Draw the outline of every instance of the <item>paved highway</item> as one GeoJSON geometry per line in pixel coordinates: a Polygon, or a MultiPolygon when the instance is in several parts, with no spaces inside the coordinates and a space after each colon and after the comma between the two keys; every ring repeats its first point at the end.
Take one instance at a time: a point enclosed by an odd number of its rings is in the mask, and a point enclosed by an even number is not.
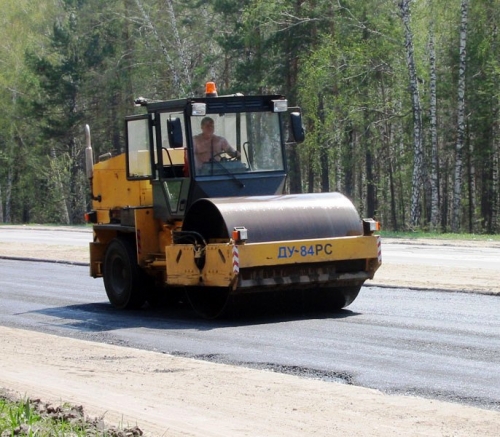
{"type": "Polygon", "coordinates": [[[88,247],[88,243],[92,240],[92,232],[90,228],[66,227],[56,227],[10,226],[0,226],[0,243],[25,243],[51,245],[55,244],[79,247],[88,247]]]}
{"type": "Polygon", "coordinates": [[[88,278],[88,267],[69,265],[0,259],[0,325],[27,329],[100,342],[110,343],[221,362],[329,379],[390,392],[421,396],[473,405],[500,411],[500,299],[496,296],[364,287],[356,301],[346,310],[333,314],[326,314],[316,310],[304,313],[296,308],[289,311],[226,321],[200,321],[187,306],[124,312],[113,309],[107,301],[101,280],[88,278]]]}
{"type": "MultiPolygon", "coordinates": [[[[424,265],[461,268],[480,268],[484,270],[498,271],[500,263],[500,244],[496,247],[474,246],[458,248],[452,245],[435,245],[396,243],[387,243],[383,238],[383,261],[392,264],[424,265]]],[[[0,243],[25,243],[49,245],[53,244],[83,248],[87,248],[89,243],[92,239],[92,233],[90,228],[72,227],[63,228],[59,227],[13,226],[0,226],[0,243]]]]}
{"type": "Polygon", "coordinates": [[[404,264],[408,265],[461,268],[475,269],[478,268],[494,271],[498,271],[500,263],[500,251],[498,247],[473,246],[459,247],[451,245],[424,245],[426,244],[385,243],[383,239],[383,260],[393,264],[404,264]]]}

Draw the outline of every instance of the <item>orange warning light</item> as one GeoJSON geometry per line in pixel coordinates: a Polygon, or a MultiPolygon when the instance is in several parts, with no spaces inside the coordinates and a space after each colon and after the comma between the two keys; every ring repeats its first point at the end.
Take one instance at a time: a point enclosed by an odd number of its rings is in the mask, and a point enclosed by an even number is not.
{"type": "Polygon", "coordinates": [[[217,97],[217,91],[215,82],[207,82],[206,84],[205,91],[206,97],[217,97]]]}

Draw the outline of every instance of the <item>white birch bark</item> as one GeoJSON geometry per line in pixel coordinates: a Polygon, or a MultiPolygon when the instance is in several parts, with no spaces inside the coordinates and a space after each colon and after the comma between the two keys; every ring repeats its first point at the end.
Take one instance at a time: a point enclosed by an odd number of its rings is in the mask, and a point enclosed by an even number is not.
{"type": "Polygon", "coordinates": [[[439,200],[438,165],[438,146],[437,123],[437,90],[436,57],[434,39],[434,23],[431,22],[429,38],[429,50],[430,72],[430,122],[431,144],[430,180],[431,194],[431,215],[430,219],[431,229],[436,230],[439,226],[440,219],[439,200]]]}
{"type": "Polygon", "coordinates": [[[172,31],[173,39],[183,74],[183,78],[189,89],[191,89],[192,83],[192,78],[191,71],[189,67],[189,59],[186,53],[185,49],[185,45],[181,39],[178,28],[176,15],[174,10],[173,1],[171,0],[166,0],[166,5],[168,13],[169,13],[171,29],[172,31]]]}
{"type": "Polygon", "coordinates": [[[459,54],[458,96],[457,115],[457,140],[455,150],[455,157],[454,180],[453,191],[452,220],[451,227],[453,232],[459,232],[461,225],[462,180],[463,164],[463,152],[465,136],[465,85],[466,63],[466,48],[469,0],[461,0],[461,18],[460,31],[459,54]]]}
{"type": "Polygon", "coordinates": [[[175,88],[179,90],[179,95],[185,96],[186,92],[182,82],[181,77],[171,56],[170,55],[168,50],[157,29],[143,5],[141,0],[134,0],[146,24],[151,31],[154,37],[159,45],[164,56],[166,60],[168,67],[172,74],[173,81],[175,88]]]}
{"type": "Polygon", "coordinates": [[[423,176],[423,156],[422,133],[422,121],[418,82],[414,56],[413,35],[411,29],[411,23],[410,0],[402,0],[399,5],[405,33],[405,43],[407,63],[409,74],[414,126],[413,133],[414,162],[413,166],[412,183],[411,208],[410,213],[410,223],[412,227],[418,226],[420,219],[420,204],[423,176]]]}

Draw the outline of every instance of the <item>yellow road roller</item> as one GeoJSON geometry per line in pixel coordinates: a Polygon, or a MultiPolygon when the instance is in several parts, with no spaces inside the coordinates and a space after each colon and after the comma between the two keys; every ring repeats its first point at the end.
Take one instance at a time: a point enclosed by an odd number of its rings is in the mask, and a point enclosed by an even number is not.
{"type": "Polygon", "coordinates": [[[135,104],[143,108],[142,114],[125,117],[125,152],[118,154],[107,153],[94,160],[88,125],[86,129],[86,152],[87,174],[91,184],[92,209],[86,213],[86,220],[93,224],[93,240],[90,244],[90,276],[102,279],[111,305],[121,309],[138,308],[146,303],[182,293],[197,313],[206,318],[215,318],[224,313],[230,300],[239,295],[279,291],[284,296],[298,289],[303,296],[318,291],[327,296],[331,310],[344,308],[353,302],[364,282],[372,277],[381,264],[380,236],[376,235],[379,225],[372,219],[361,219],[351,201],[339,192],[283,195],[287,174],[285,147],[288,142],[300,144],[304,139],[301,115],[297,108],[289,108],[286,98],[279,95],[246,96],[242,95],[217,96],[213,84],[208,84],[205,96],[157,102],[139,98],[135,104]]]}

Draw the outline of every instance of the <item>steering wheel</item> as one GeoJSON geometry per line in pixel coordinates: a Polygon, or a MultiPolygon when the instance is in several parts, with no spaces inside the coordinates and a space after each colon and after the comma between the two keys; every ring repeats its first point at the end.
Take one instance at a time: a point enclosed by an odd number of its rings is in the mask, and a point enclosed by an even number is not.
{"type": "Polygon", "coordinates": [[[236,161],[239,159],[235,156],[231,157],[227,152],[223,151],[216,154],[211,157],[210,162],[225,162],[236,161]],[[221,158],[218,160],[216,160],[216,158],[221,158]],[[223,156],[223,155],[227,155],[228,156],[223,156]]]}

